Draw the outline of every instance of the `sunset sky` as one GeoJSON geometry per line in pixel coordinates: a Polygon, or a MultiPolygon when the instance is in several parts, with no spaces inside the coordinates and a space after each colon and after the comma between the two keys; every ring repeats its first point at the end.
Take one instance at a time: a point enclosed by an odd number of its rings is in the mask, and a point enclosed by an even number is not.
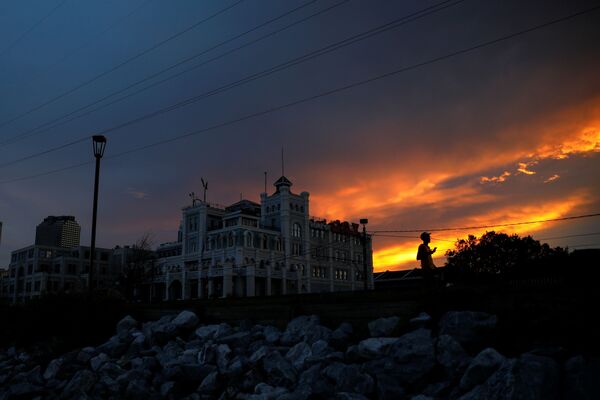
{"type": "MultiPolygon", "coordinates": [[[[17,163],[9,162],[69,143],[238,80],[439,3],[447,8],[291,67],[180,108],[107,133],[108,143],[102,166],[97,245],[107,247],[132,243],[146,232],[153,232],[156,244],[176,239],[181,207],[190,204],[188,192],[201,193],[201,176],[209,181],[208,201],[227,204],[244,197],[258,202],[266,170],[271,184],[281,175],[281,147],[285,153],[285,172],[296,192],[310,191],[312,215],[330,219],[369,220],[369,232],[488,225],[600,213],[600,9],[498,43],[434,62],[428,61],[597,6],[594,1],[371,1],[363,0],[281,1],[271,0],[219,1],[109,0],[100,2],[68,0],[13,0],[0,2],[0,221],[4,223],[0,248],[0,267],[8,266],[10,251],[33,243],[36,225],[47,215],[74,215],[82,226],[82,244],[89,244],[93,183],[93,164],[67,168],[93,159],[89,140],[17,163]],[[33,134],[35,129],[200,52],[206,53],[143,84],[154,82],[196,64],[205,64],[172,80],[60,126],[33,134]],[[425,64],[376,81],[113,159],[111,155],[274,108],[420,63],[425,64]],[[234,3],[232,8],[118,68],[113,67],[234,3]],[[320,14],[208,63],[209,59],[326,9],[320,14]],[[298,7],[295,11],[211,51],[206,50],[298,7]],[[30,179],[15,180],[63,168],[68,169],[30,179]],[[88,84],[80,85],[111,69],[115,69],[88,84]]],[[[600,217],[495,229],[548,240],[550,244],[575,248],[600,247],[600,217]]],[[[374,236],[375,270],[414,268],[419,233],[384,233],[374,236]]],[[[433,232],[432,246],[438,246],[438,266],[457,237],[485,233],[485,229],[433,232]]]]}

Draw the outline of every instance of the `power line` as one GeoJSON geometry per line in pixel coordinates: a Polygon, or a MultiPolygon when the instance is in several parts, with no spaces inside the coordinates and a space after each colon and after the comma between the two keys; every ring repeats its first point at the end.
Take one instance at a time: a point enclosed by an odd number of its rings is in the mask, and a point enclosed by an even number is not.
{"type": "Polygon", "coordinates": [[[35,77],[30,79],[30,82],[36,79],[38,76],[43,75],[47,76],[50,72],[69,58],[83,49],[89,46],[89,44],[93,42],[97,39],[105,34],[109,31],[129,18],[144,7],[153,0],[145,0],[133,9],[127,14],[115,20],[104,29],[72,51],[66,53],[57,61],[49,67],[35,77]]]}
{"type": "Polygon", "coordinates": [[[39,20],[35,23],[0,53],[0,57],[2,57],[26,37],[39,26],[64,4],[67,0],[62,0],[53,8],[39,20]]]}
{"type": "Polygon", "coordinates": [[[435,228],[423,229],[401,230],[387,230],[373,231],[374,234],[381,233],[397,233],[424,232],[424,231],[431,232],[451,231],[466,230],[478,229],[513,226],[552,222],[571,220],[585,218],[596,217],[600,216],[600,213],[593,213],[595,214],[590,214],[573,216],[549,219],[530,221],[501,224],[498,224],[475,226],[458,227],[448,228],[435,228]]]}
{"type": "MultiPolygon", "coordinates": [[[[405,67],[399,68],[390,72],[359,81],[287,103],[276,106],[204,128],[152,143],[127,150],[105,158],[115,158],[190,137],[213,130],[272,113],[298,105],[345,91],[390,77],[453,57],[467,53],[540,29],[589,13],[598,10],[600,6],[596,6],[579,12],[541,24],[485,42],[405,67]]],[[[39,176],[79,167],[82,164],[76,164],[69,167],[64,167],[60,169],[39,174],[1,181],[0,184],[35,178],[39,176]]],[[[379,231],[371,233],[411,233],[424,231],[420,230],[401,230],[379,231]]],[[[458,229],[476,229],[490,227],[509,226],[513,224],[501,224],[478,227],[462,227],[458,229]]],[[[456,228],[443,228],[439,229],[429,229],[429,231],[452,230],[457,230],[456,228]]],[[[548,222],[551,220],[545,220],[537,222],[548,222]]],[[[594,214],[588,216],[596,216],[600,214],[594,214]]]]}
{"type": "Polygon", "coordinates": [[[543,238],[537,239],[540,240],[549,240],[560,239],[577,237],[590,236],[600,235],[600,232],[596,232],[592,233],[578,234],[573,235],[559,236],[555,237],[543,238]]]}
{"type": "Polygon", "coordinates": [[[174,34],[127,59],[97,75],[54,97],[4,122],[0,123],[0,128],[5,126],[13,122],[63,98],[107,75],[115,71],[133,61],[155,50],[165,44],[183,35],[196,28],[202,24],[212,19],[242,3],[245,0],[237,0],[236,2],[202,19],[182,30],[174,34]]]}
{"type": "Polygon", "coordinates": [[[47,131],[105,108],[116,103],[140,93],[209,63],[215,61],[250,45],[265,39],[300,23],[319,15],[348,2],[350,0],[345,0],[275,31],[226,52],[218,56],[203,62],[150,85],[142,89],[107,103],[81,114],[68,118],[69,117],[139,85],[212,51],[250,33],[274,22],[284,17],[310,5],[315,3],[318,0],[311,0],[276,17],[268,20],[254,27],[182,60],[118,90],[110,93],[96,100],[59,117],[28,130],[20,133],[10,138],[0,141],[0,146],[15,143],[21,140],[47,131]]]}
{"type": "MultiPolygon", "coordinates": [[[[286,69],[334,51],[357,42],[424,17],[436,12],[463,2],[465,0],[458,0],[448,5],[442,5],[451,2],[447,0],[443,2],[426,8],[402,17],[398,18],[391,22],[384,24],[330,45],[294,58],[243,78],[214,89],[186,99],[174,104],[154,111],[133,119],[95,133],[100,134],[105,134],[180,108],[197,102],[201,100],[218,94],[286,69]]],[[[22,161],[65,148],[66,146],[63,145],[38,153],[4,163],[0,167],[16,164],[22,161]]],[[[98,108],[89,112],[94,112],[99,109],[141,92],[155,85],[154,84],[98,108]]],[[[345,3],[344,1],[322,11],[324,12],[345,3]]],[[[90,113],[88,112],[72,119],[76,119],[90,113]]],[[[164,80],[156,83],[159,84],[172,78],[168,78],[164,80]]],[[[321,12],[312,15],[319,15],[321,12]]]]}

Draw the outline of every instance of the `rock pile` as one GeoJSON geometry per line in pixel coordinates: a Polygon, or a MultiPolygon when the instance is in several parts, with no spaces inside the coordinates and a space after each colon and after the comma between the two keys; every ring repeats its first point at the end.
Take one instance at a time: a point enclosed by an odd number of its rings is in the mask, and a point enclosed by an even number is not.
{"type": "Polygon", "coordinates": [[[0,399],[35,398],[66,399],[241,399],[263,400],[328,399],[528,399],[589,398],[590,362],[581,356],[570,356],[564,351],[537,350],[509,359],[486,345],[493,338],[497,321],[495,316],[474,312],[448,312],[435,324],[427,314],[422,313],[403,326],[411,326],[409,331],[399,332],[400,319],[396,317],[378,319],[368,324],[369,337],[358,338],[350,324],[345,323],[333,330],[321,325],[318,316],[302,316],[292,320],[283,332],[272,326],[244,324],[234,327],[227,324],[199,325],[199,319],[193,312],[183,311],[179,315],[141,324],[131,317],[125,317],[117,325],[115,335],[98,347],[87,347],[52,360],[47,366],[33,365],[30,355],[12,348],[0,354],[0,399]]]}

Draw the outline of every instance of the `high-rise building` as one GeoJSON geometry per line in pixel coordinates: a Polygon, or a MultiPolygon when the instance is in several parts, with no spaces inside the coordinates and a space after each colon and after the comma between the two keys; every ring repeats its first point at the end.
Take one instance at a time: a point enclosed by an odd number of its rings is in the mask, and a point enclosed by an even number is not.
{"type": "Polygon", "coordinates": [[[74,216],[47,216],[42,223],[37,226],[36,231],[35,245],[68,248],[79,246],[80,242],[80,226],[76,221],[74,216]]]}

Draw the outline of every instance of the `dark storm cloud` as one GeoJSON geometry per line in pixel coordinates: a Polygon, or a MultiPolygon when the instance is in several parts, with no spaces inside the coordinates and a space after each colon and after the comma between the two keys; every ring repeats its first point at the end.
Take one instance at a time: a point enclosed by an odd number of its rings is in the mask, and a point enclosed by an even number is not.
{"type": "MultiPolygon", "coordinates": [[[[544,200],[556,202],[587,189],[588,207],[600,208],[599,194],[588,188],[598,173],[598,157],[581,160],[579,155],[561,163],[539,162],[535,177],[512,176],[499,186],[481,185],[481,176],[497,176],[528,160],[525,156],[547,142],[576,135],[585,124],[596,121],[600,89],[598,12],[345,92],[118,159],[104,161],[102,171],[99,243],[105,247],[132,242],[147,230],[156,230],[159,241],[175,239],[181,207],[189,202],[188,192],[200,193],[200,176],[210,181],[209,200],[224,203],[236,201],[241,195],[256,200],[263,189],[263,171],[268,171],[270,183],[280,175],[279,150],[285,147],[287,175],[295,182],[294,189],[311,191],[313,213],[354,219],[373,214],[372,229],[409,224],[445,225],[491,214],[492,210],[526,206],[544,200]],[[561,178],[548,184],[542,183],[556,173],[561,178]]],[[[522,1],[466,2],[311,61],[188,106],[108,134],[107,155],[226,121],[435,57],[589,7],[594,2],[522,1]]],[[[92,77],[232,2],[151,1],[68,2],[0,62],[0,121],[4,121],[92,77]],[[97,33],[137,7],[141,8],[99,38],[97,33]],[[88,45],[59,66],[55,62],[87,41],[88,45]]],[[[351,1],[305,23],[108,108],[0,150],[0,159],[11,159],[82,137],[220,86],[425,7],[434,2],[358,1],[351,1]]],[[[0,138],[9,137],[44,123],[304,3],[248,0],[213,20],[65,98],[0,129],[0,138]]],[[[35,225],[48,214],[74,214],[82,224],[83,242],[89,239],[92,165],[58,174],[0,186],[0,219],[5,221],[0,263],[6,263],[9,250],[31,243],[35,225]]],[[[32,1],[3,3],[0,24],[0,50],[55,3],[32,1]]],[[[0,181],[90,160],[89,142],[0,170],[0,181]]],[[[244,42],[335,3],[322,0],[238,42],[244,42]]]]}

